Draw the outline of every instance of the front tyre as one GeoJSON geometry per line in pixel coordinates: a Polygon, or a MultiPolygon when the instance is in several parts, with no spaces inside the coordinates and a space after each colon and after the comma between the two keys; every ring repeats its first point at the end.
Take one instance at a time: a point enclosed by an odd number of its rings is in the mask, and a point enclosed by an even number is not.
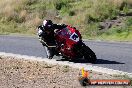
{"type": "Polygon", "coordinates": [[[84,59],[91,63],[95,63],[97,59],[97,58],[95,54],[88,46],[84,45],[82,46],[83,50],[82,48],[83,52],[84,59]]]}

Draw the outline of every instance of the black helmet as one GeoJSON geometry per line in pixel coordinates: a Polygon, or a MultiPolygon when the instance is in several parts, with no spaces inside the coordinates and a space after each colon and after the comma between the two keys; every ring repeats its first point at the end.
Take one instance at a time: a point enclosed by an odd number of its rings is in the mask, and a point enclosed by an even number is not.
{"type": "Polygon", "coordinates": [[[43,26],[46,28],[51,28],[53,24],[54,23],[50,20],[44,20],[43,22],[43,26]]]}

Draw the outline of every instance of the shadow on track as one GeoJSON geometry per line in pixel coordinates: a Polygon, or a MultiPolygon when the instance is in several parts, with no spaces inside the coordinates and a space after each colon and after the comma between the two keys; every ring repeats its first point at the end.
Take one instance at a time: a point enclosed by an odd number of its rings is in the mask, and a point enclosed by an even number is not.
{"type": "MultiPolygon", "coordinates": [[[[113,61],[101,59],[97,59],[96,63],[94,64],[124,64],[126,63],[116,62],[118,61],[113,61]]],[[[64,58],[56,61],[67,61],[77,63],[89,63],[89,62],[83,59],[78,59],[72,60],[64,59],[64,58]]]]}
{"type": "Polygon", "coordinates": [[[101,59],[97,59],[96,63],[94,64],[124,64],[126,63],[116,62],[118,61],[113,61],[101,59]]]}

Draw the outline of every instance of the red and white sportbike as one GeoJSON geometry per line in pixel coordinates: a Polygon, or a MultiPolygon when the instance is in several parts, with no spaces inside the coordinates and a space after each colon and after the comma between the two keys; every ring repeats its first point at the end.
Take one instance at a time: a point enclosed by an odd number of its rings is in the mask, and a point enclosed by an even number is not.
{"type": "MultiPolygon", "coordinates": [[[[87,46],[86,46],[82,40],[80,32],[74,28],[70,26],[68,26],[60,30],[57,30],[55,34],[55,38],[57,45],[55,48],[55,51],[59,52],[59,54],[67,59],[73,60],[76,59],[83,58],[89,62],[91,63],[95,63],[97,58],[96,57],[95,53],[87,46]]],[[[51,47],[49,46],[47,45],[47,47],[51,47]]]]}

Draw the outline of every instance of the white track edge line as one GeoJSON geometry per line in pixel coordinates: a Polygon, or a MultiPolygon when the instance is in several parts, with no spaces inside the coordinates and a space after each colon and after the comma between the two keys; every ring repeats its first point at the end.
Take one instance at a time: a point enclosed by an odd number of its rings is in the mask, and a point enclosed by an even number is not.
{"type": "Polygon", "coordinates": [[[74,68],[79,68],[80,69],[84,67],[85,70],[90,70],[102,73],[110,74],[111,75],[116,75],[114,74],[119,75],[129,75],[127,76],[132,77],[132,73],[125,72],[123,71],[115,70],[107,68],[96,66],[91,65],[93,64],[85,65],[87,64],[76,63],[65,61],[66,62],[61,61],[57,61],[54,59],[50,59],[39,57],[31,56],[16,54],[10,53],[0,52],[0,56],[14,57],[20,59],[28,60],[39,61],[43,61],[50,64],[56,64],[63,65],[67,65],[74,68]]]}

